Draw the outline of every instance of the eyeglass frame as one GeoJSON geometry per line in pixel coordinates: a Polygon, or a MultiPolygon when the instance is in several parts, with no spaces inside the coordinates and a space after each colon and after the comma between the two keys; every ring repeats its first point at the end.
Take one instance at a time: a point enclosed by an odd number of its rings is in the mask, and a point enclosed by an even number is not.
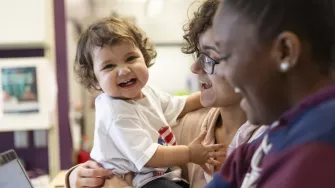
{"type": "Polygon", "coordinates": [[[200,67],[208,74],[210,74],[210,75],[214,73],[215,65],[220,63],[216,61],[212,59],[212,58],[205,54],[201,53],[200,53],[196,56],[198,56],[197,59],[199,62],[200,67]],[[211,69],[210,71],[206,70],[205,65],[202,59],[201,60],[201,56],[203,56],[208,59],[209,59],[209,61],[211,64],[211,69]]]}

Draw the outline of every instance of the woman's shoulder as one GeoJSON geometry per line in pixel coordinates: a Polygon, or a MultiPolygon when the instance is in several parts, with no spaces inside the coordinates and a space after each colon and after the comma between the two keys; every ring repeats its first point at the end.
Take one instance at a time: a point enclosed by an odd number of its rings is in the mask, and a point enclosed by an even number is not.
{"type": "Polygon", "coordinates": [[[192,127],[197,126],[203,127],[204,126],[215,117],[216,112],[217,114],[218,109],[216,108],[203,108],[189,113],[185,115],[185,117],[181,119],[181,124],[184,124],[184,128],[188,126],[192,127]]]}
{"type": "MultiPolygon", "coordinates": [[[[206,117],[207,123],[208,126],[212,124],[216,124],[217,121],[220,114],[220,112],[219,108],[210,108],[210,110],[208,112],[206,117]]],[[[207,126],[206,129],[207,131],[207,126]]]]}
{"type": "Polygon", "coordinates": [[[184,144],[182,145],[188,144],[201,133],[201,131],[205,130],[205,126],[213,115],[212,114],[216,112],[216,108],[203,108],[189,113],[184,116],[183,118],[179,119],[177,125],[173,126],[172,129],[177,138],[178,145],[179,144],[184,144]]]}

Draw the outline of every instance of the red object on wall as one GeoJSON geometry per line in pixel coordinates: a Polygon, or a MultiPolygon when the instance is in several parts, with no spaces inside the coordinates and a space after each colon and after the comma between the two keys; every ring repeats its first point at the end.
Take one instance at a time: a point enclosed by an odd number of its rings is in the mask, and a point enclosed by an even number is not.
{"type": "Polygon", "coordinates": [[[90,150],[89,146],[88,137],[85,135],[84,134],[82,141],[82,145],[80,151],[79,151],[77,160],[78,164],[83,163],[89,160],[90,158],[90,150]]]}
{"type": "Polygon", "coordinates": [[[83,163],[89,160],[90,158],[90,154],[89,152],[82,149],[81,149],[78,154],[78,160],[77,158],[78,164],[83,163]]]}

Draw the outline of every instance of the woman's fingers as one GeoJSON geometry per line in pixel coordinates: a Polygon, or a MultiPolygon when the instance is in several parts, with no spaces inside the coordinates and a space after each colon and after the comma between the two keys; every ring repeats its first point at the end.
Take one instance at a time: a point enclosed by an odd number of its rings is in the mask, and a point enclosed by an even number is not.
{"type": "Polygon", "coordinates": [[[95,161],[91,160],[89,160],[78,167],[78,176],[81,177],[88,177],[92,178],[97,177],[110,177],[113,175],[111,171],[104,169],[100,164],[95,161]]]}
{"type": "Polygon", "coordinates": [[[91,169],[82,167],[78,167],[81,169],[78,169],[78,176],[81,177],[88,177],[92,178],[101,177],[101,178],[110,177],[113,175],[112,172],[101,167],[97,169],[91,169]]]}
{"type": "Polygon", "coordinates": [[[103,178],[78,178],[76,182],[76,187],[82,188],[83,187],[91,188],[96,187],[102,187],[104,185],[105,179],[103,178]]]}
{"type": "Polygon", "coordinates": [[[91,188],[96,187],[101,187],[104,185],[105,179],[106,177],[110,177],[112,176],[112,172],[101,167],[97,162],[93,161],[88,161],[78,167],[77,178],[76,183],[76,187],[87,187],[91,188]]]}
{"type": "Polygon", "coordinates": [[[87,161],[80,166],[84,166],[83,167],[94,169],[103,167],[97,162],[92,160],[89,160],[87,161]]]}

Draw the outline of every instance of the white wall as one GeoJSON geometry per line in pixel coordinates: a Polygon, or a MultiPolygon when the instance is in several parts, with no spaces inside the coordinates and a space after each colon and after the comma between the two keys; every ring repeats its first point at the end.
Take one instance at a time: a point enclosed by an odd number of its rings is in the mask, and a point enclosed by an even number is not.
{"type": "Polygon", "coordinates": [[[0,45],[5,47],[10,46],[18,46],[22,48],[23,44],[28,46],[37,45],[42,46],[46,41],[46,21],[47,15],[46,11],[47,1],[43,0],[9,0],[0,0],[0,24],[1,28],[0,33],[0,45]]]}
{"type": "Polygon", "coordinates": [[[188,21],[188,13],[192,13],[199,4],[193,0],[164,0],[164,5],[160,13],[151,18],[146,11],[146,1],[140,0],[119,0],[118,3],[109,2],[108,8],[109,6],[112,11],[116,11],[122,15],[131,16],[135,16],[137,23],[148,35],[152,39],[157,43],[178,43],[182,42],[182,38],[183,34],[182,26],[188,21]]]}
{"type": "Polygon", "coordinates": [[[192,58],[190,55],[186,55],[182,53],[180,47],[176,46],[177,47],[157,47],[157,53],[158,55],[155,63],[149,70],[150,75],[149,76],[149,84],[154,86],[167,92],[174,93],[185,90],[187,86],[187,79],[191,73],[189,69],[192,58]]]}
{"type": "MultiPolygon", "coordinates": [[[[24,48],[39,47],[37,48],[45,47],[45,56],[49,61],[51,69],[55,70],[55,58],[54,35],[53,0],[0,0],[0,48],[24,48]]],[[[48,138],[49,150],[49,162],[50,176],[54,176],[60,170],[60,165],[58,131],[58,124],[57,103],[53,107],[53,111],[50,116],[50,120],[53,126],[49,130],[48,138]]]]}

